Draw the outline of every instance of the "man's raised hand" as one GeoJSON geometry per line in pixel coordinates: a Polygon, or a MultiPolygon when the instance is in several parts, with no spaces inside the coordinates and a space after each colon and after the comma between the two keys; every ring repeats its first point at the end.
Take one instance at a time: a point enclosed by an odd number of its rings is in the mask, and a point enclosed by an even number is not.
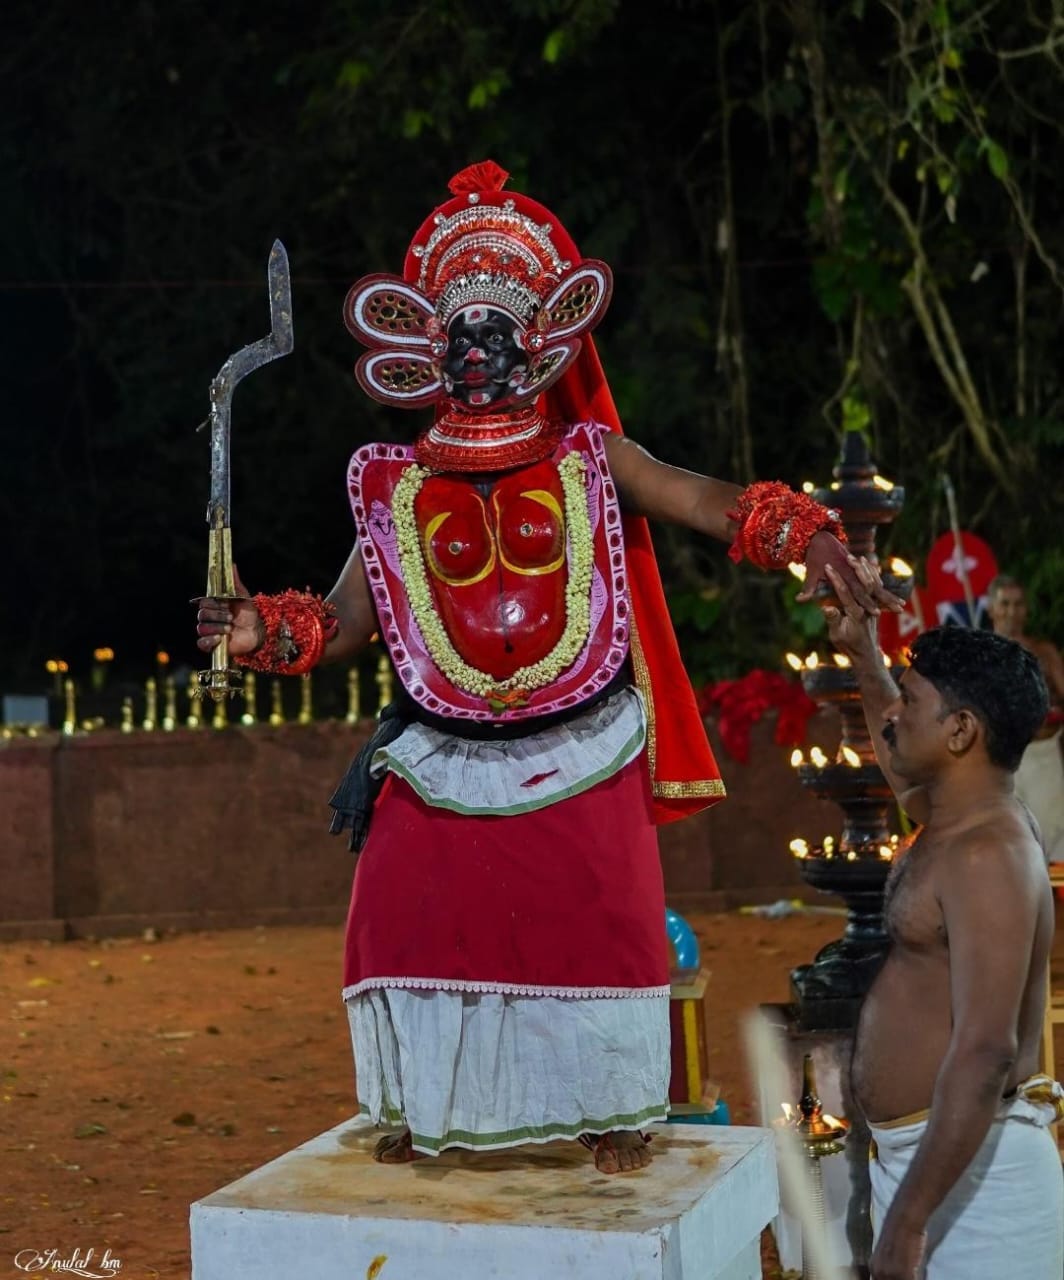
{"type": "Polygon", "coordinates": [[[855,579],[859,585],[859,594],[850,588],[849,582],[832,563],[825,564],[825,573],[838,601],[838,606],[824,604],[823,612],[828,625],[829,638],[838,651],[848,656],[855,665],[868,660],[879,661],[877,622],[879,610],[873,603],[877,598],[877,588],[883,589],[878,569],[863,557],[848,556],[848,579],[855,579]]]}

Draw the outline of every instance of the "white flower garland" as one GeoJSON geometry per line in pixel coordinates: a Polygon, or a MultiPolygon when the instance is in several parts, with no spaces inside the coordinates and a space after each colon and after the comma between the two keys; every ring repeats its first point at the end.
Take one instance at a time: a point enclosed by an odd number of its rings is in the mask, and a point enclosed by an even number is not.
{"type": "Polygon", "coordinates": [[[423,551],[414,513],[414,500],[431,471],[414,463],[400,477],[392,496],[392,513],[396,529],[399,559],[412,612],[435,664],[455,687],[488,700],[513,701],[500,695],[528,692],[549,685],[578,658],[590,632],[590,602],[594,552],[584,479],[585,459],[572,451],[557,466],[563,490],[568,543],[568,580],[565,593],[566,626],[554,649],[538,661],[515,671],[510,677],[501,681],[465,662],[454,646],[437,613],[426,570],[423,551]]]}

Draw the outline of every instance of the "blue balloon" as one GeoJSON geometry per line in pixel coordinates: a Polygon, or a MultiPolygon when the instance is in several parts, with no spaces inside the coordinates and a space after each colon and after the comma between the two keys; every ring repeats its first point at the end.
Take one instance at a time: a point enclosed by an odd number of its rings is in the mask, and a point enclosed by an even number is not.
{"type": "Polygon", "coordinates": [[[676,967],[682,970],[693,970],[699,968],[700,952],[696,936],[684,918],[667,907],[665,912],[667,937],[674,950],[676,967]]]}

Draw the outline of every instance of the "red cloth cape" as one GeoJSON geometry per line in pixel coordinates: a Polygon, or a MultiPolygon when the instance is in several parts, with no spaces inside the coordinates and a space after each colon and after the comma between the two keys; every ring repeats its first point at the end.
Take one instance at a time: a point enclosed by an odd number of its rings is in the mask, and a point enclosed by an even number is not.
{"type": "MultiPolygon", "coordinates": [[[[641,517],[626,516],[623,522],[632,610],[632,657],[636,680],[648,705],[648,751],[655,818],[659,825],[688,816],[722,799],[726,793],[709,743],[690,681],[684,668],[666,602],[647,521],[641,517]]],[[[541,412],[571,423],[594,420],[623,436],[620,420],[591,336],[584,335],[579,356],[556,384],[543,394],[541,412]]]]}

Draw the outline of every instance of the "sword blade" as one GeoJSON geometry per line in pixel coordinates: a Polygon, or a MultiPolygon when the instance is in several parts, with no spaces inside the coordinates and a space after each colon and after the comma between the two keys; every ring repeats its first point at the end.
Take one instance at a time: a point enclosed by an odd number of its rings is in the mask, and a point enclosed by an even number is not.
{"type": "Polygon", "coordinates": [[[286,251],[280,240],[275,240],[268,261],[268,283],[271,323],[271,332],[265,337],[242,348],[227,359],[211,384],[211,486],[207,520],[212,529],[228,529],[230,525],[230,445],[231,401],[236,386],[247,375],[263,365],[290,353],[294,345],[289,264],[286,251]]]}
{"type": "MultiPolygon", "coordinates": [[[[257,368],[292,351],[293,335],[290,278],[287,254],[282,243],[277,239],[272,247],[268,263],[268,285],[272,331],[266,337],[239,350],[227,359],[211,384],[211,487],[207,515],[209,530],[208,570],[206,596],[218,598],[234,598],[236,593],[232,559],[230,510],[230,432],[232,395],[238,383],[257,368]]],[[[211,654],[211,669],[196,676],[194,697],[210,695],[215,702],[220,702],[239,689],[240,672],[229,668],[227,636],[221,635],[211,654]]]]}

